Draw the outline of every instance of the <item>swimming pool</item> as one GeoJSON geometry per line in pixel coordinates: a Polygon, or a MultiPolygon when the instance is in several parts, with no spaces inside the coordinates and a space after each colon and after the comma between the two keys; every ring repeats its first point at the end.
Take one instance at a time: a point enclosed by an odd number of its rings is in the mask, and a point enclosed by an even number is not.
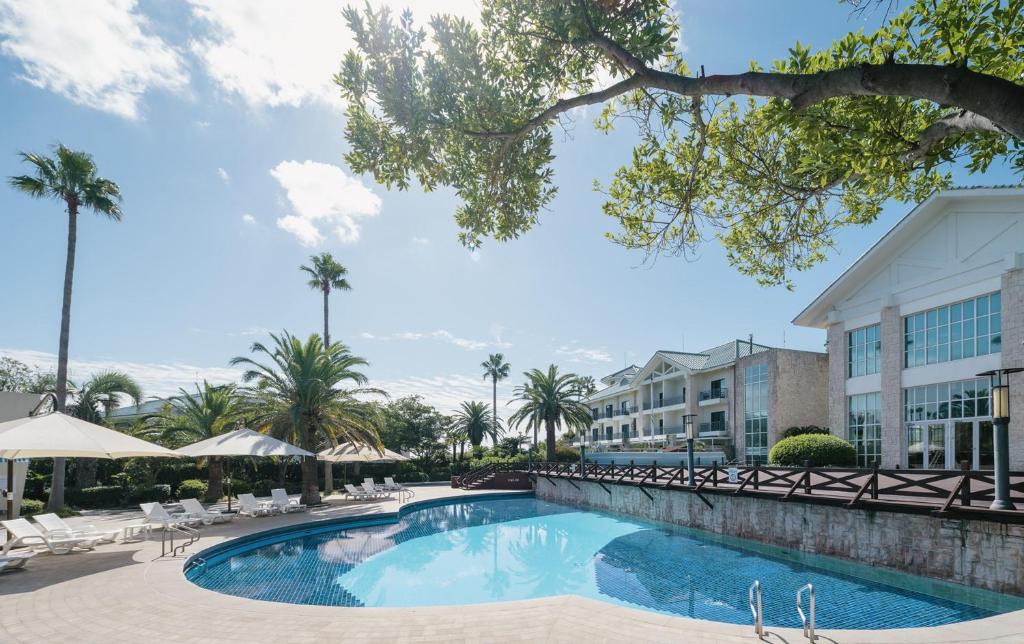
{"type": "Polygon", "coordinates": [[[751,623],[746,593],[752,580],[760,579],[763,589],[765,625],[800,627],[793,600],[797,589],[810,581],[816,587],[818,628],[869,629],[933,626],[991,616],[1000,608],[970,593],[970,603],[930,595],[913,588],[931,589],[936,584],[900,574],[899,587],[879,581],[876,569],[845,564],[842,572],[766,553],[760,544],[723,540],[704,532],[520,496],[450,503],[415,509],[390,522],[352,527],[345,525],[311,526],[214,548],[185,572],[188,579],[203,588],[241,597],[289,603],[361,607],[404,607],[471,604],[572,594],[666,614],[740,624],[751,623]]]}

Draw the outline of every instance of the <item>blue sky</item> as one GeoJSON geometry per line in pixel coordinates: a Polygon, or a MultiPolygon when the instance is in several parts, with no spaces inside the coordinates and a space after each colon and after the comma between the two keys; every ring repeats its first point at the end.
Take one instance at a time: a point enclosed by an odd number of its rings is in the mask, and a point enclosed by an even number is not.
{"type": "MultiPolygon", "coordinates": [[[[344,118],[329,79],[351,39],[338,14],[344,2],[237,3],[194,0],[186,4],[108,0],[28,3],[0,0],[0,175],[21,174],[17,150],[43,151],[55,141],[92,152],[103,174],[119,183],[124,193],[124,221],[118,225],[88,214],[81,218],[71,333],[72,377],[83,378],[96,369],[122,368],[139,377],[151,395],[166,395],[200,377],[223,381],[236,374],[226,363],[270,331],[317,332],[322,328],[320,295],[307,289],[298,268],[313,253],[327,249],[349,268],[353,290],[332,297],[332,335],[369,360],[373,382],[397,395],[418,393],[446,410],[465,399],[490,399],[478,366],[490,351],[503,351],[514,375],[501,389],[505,398],[522,371],[556,362],[569,371],[600,376],[663,348],[697,350],[752,333],[759,342],[820,351],[824,333],[791,326],[789,320],[910,208],[896,203],[872,226],[844,231],[829,262],[795,278],[795,291],[761,288],[729,267],[720,248],[711,241],[693,262],[665,256],[652,265],[603,239],[614,223],[602,214],[593,179],[605,182],[628,157],[634,140],[627,128],[606,137],[590,127],[595,112],[576,114],[574,127],[559,136],[555,169],[560,192],[539,226],[516,242],[487,243],[475,254],[459,246],[452,217],[456,202],[451,192],[389,192],[366,177],[353,176],[342,160],[344,118]]],[[[0,353],[46,366],[56,353],[67,221],[60,207],[0,188],[0,297],[0,353]]],[[[798,40],[816,47],[877,17],[852,18],[848,6],[826,1],[679,2],[687,60],[711,73],[741,71],[753,59],[767,64],[798,40]]],[[[418,20],[443,9],[472,17],[479,10],[474,0],[387,2],[393,6],[412,5],[418,20]]],[[[1000,168],[970,182],[996,183],[1014,180],[1000,168]]]]}

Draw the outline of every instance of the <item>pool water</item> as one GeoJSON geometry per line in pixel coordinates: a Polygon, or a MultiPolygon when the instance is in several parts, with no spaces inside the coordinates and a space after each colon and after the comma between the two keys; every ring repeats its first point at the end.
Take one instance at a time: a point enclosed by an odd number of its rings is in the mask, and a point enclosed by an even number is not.
{"type": "Polygon", "coordinates": [[[212,554],[204,565],[190,567],[186,576],[201,587],[236,596],[289,603],[363,607],[401,607],[471,604],[572,594],[661,613],[739,624],[752,623],[746,595],[753,579],[762,581],[765,625],[800,627],[793,600],[797,589],[809,582],[815,584],[818,628],[871,629],[931,626],[982,618],[996,612],[764,554],[730,544],[698,531],[519,496],[439,505],[409,512],[394,523],[354,528],[334,527],[328,531],[294,537],[282,534],[275,543],[241,545],[212,554]]]}

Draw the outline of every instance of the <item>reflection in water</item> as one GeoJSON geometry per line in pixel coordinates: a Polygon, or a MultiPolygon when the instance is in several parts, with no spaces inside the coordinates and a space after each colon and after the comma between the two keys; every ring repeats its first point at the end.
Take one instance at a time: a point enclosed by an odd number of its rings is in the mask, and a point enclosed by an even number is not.
{"type": "Polygon", "coordinates": [[[436,506],[412,512],[396,523],[299,537],[246,551],[189,571],[188,576],[198,585],[232,595],[283,602],[347,606],[407,606],[452,605],[574,594],[664,613],[741,624],[750,623],[746,589],[754,578],[762,581],[766,623],[773,626],[799,626],[793,604],[796,589],[809,582],[815,583],[820,628],[889,628],[935,625],[988,616],[990,612],[808,567],[718,543],[695,531],[554,504],[527,497],[436,506]]]}

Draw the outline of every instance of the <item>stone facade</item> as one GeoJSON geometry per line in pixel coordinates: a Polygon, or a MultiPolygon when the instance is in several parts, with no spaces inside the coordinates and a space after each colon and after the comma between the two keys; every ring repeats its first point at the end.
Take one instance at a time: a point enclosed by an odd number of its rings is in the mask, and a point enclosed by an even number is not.
{"type": "Polygon", "coordinates": [[[827,392],[829,409],[828,416],[829,426],[832,434],[843,438],[847,438],[846,423],[846,380],[847,376],[846,343],[846,333],[841,322],[829,326],[827,333],[828,361],[828,388],[827,392]]]}
{"type": "Polygon", "coordinates": [[[881,366],[880,370],[881,382],[881,431],[882,435],[881,466],[885,468],[894,468],[902,464],[904,451],[904,433],[902,427],[902,391],[901,376],[903,364],[903,343],[902,320],[898,307],[890,306],[882,309],[880,326],[881,336],[881,366]]]}
{"type": "MultiPolygon", "coordinates": [[[[1002,305],[1003,309],[1002,322],[1002,364],[1003,368],[1014,367],[1024,367],[1024,268],[1005,271],[1001,277],[1002,305]]],[[[1011,420],[1009,430],[1010,454],[1010,465],[1013,470],[1024,470],[1024,372],[1010,376],[1011,408],[1011,420]]]]}
{"type": "Polygon", "coordinates": [[[770,400],[769,433],[771,445],[781,439],[784,431],[789,427],[812,425],[825,426],[828,421],[827,386],[828,355],[816,352],[787,350],[783,351],[773,351],[769,365],[769,396],[770,400]]]}
{"type": "Polygon", "coordinates": [[[700,529],[715,533],[767,543],[802,552],[837,557],[1008,594],[1024,595],[1024,526],[973,520],[952,520],[923,515],[846,508],[839,506],[794,502],[785,503],[756,497],[713,494],[707,496],[715,508],[709,508],[693,493],[649,487],[644,489],[654,498],[649,498],[635,486],[609,485],[604,488],[595,483],[578,481],[573,485],[565,480],[537,480],[536,495],[543,499],[611,511],[700,529]]]}

